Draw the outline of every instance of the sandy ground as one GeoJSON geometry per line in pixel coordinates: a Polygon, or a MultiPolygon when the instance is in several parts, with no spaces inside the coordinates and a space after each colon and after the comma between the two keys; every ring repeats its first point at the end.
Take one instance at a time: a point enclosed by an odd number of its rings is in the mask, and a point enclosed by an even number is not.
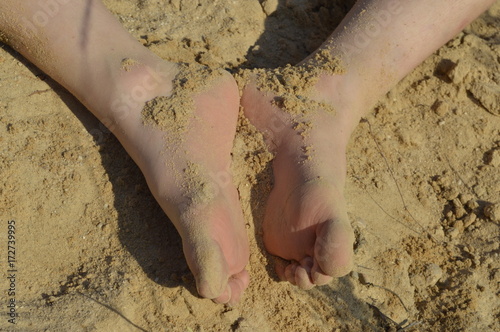
{"type": "MultiPolygon", "coordinates": [[[[194,283],[183,257],[179,236],[150,194],[141,173],[116,140],[85,108],[61,87],[5,45],[0,48],[0,303],[0,331],[393,331],[407,326],[406,331],[500,331],[500,261],[499,257],[500,182],[500,1],[496,5],[422,64],[392,90],[359,125],[349,145],[347,195],[350,219],[356,232],[356,266],[352,274],[307,292],[277,281],[273,272],[274,258],[265,253],[260,239],[260,220],[270,184],[268,157],[261,140],[242,121],[235,143],[233,166],[251,241],[250,273],[252,281],[240,305],[230,308],[196,297],[194,283]],[[15,221],[15,264],[9,268],[7,261],[8,222],[15,221]],[[9,299],[15,297],[16,325],[8,323],[9,299]],[[11,269],[15,268],[15,296],[8,296],[11,269]]],[[[231,0],[108,0],[104,2],[133,35],[153,51],[168,60],[200,63],[227,68],[275,67],[300,61],[322,42],[347,11],[353,1],[231,0]]]]}

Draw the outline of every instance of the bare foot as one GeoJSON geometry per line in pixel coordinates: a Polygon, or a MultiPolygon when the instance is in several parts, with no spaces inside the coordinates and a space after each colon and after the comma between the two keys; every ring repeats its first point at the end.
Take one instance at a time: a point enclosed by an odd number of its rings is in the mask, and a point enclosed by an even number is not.
{"type": "Polygon", "coordinates": [[[221,302],[235,303],[248,285],[249,277],[245,269],[249,254],[247,235],[237,193],[229,173],[230,156],[239,108],[239,93],[233,78],[227,73],[201,80],[177,76],[181,67],[164,61],[135,40],[109,12],[101,1],[65,0],[66,5],[56,6],[57,14],[43,25],[19,24],[20,18],[34,18],[41,10],[32,0],[20,7],[17,1],[0,1],[0,12],[10,15],[0,15],[0,33],[3,39],[71,92],[114,133],[143,172],[152,192],[181,235],[187,262],[195,277],[199,295],[221,302]],[[153,100],[146,111],[142,112],[146,102],[153,100]],[[173,98],[160,100],[159,96],[170,96],[173,98]]]}
{"type": "Polygon", "coordinates": [[[277,264],[276,270],[280,278],[304,289],[328,283],[332,278],[344,275],[352,269],[353,243],[354,237],[347,215],[343,194],[346,172],[345,149],[353,126],[346,124],[345,114],[348,109],[336,98],[327,93],[335,83],[325,76],[308,89],[308,97],[301,95],[301,90],[278,87],[273,93],[269,87],[264,87],[271,81],[282,83],[288,79],[272,73],[262,82],[262,76],[269,75],[261,72],[252,78],[243,90],[242,103],[245,114],[254,125],[265,134],[269,146],[276,156],[273,162],[274,186],[268,200],[263,224],[264,242],[268,252],[290,261],[287,267],[277,264]]]}
{"type": "Polygon", "coordinates": [[[236,189],[229,172],[230,153],[235,132],[239,102],[239,96],[236,84],[231,75],[219,72],[218,77],[197,81],[193,77],[185,77],[179,66],[159,61],[143,64],[132,59],[124,59],[120,73],[116,78],[116,89],[112,94],[110,106],[114,115],[112,119],[101,119],[114,133],[141,169],[153,194],[176,227],[182,238],[185,257],[194,276],[199,294],[220,303],[236,303],[249,282],[249,276],[245,269],[249,254],[247,235],[236,189]],[[182,89],[197,89],[197,85],[206,85],[198,91],[185,91],[182,89]],[[171,82],[175,78],[182,87],[171,82]]]}

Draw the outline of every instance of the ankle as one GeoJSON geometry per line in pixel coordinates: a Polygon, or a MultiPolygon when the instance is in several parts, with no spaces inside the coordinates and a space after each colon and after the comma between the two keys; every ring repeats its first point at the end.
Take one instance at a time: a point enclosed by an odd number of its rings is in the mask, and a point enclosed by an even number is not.
{"type": "Polygon", "coordinates": [[[340,129],[341,133],[347,138],[346,143],[350,135],[359,122],[362,117],[370,107],[359,91],[350,81],[348,75],[327,75],[325,74],[320,77],[316,86],[319,98],[332,105],[336,111],[334,122],[335,128],[340,129]]]}
{"type": "Polygon", "coordinates": [[[116,125],[119,125],[130,118],[135,118],[139,116],[146,102],[158,96],[167,96],[171,94],[172,86],[172,82],[176,73],[176,65],[168,62],[153,65],[145,64],[129,59],[124,59],[119,72],[113,76],[114,88],[107,101],[107,112],[106,117],[108,121],[116,125]]]}

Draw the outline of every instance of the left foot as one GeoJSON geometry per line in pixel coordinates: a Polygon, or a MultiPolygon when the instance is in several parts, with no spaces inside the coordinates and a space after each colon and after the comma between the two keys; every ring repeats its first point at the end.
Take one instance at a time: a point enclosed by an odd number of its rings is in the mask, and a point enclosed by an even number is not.
{"type": "Polygon", "coordinates": [[[274,186],[268,200],[263,224],[264,242],[267,250],[272,254],[290,261],[287,266],[276,265],[276,272],[281,279],[305,289],[330,282],[332,278],[342,276],[348,273],[352,267],[353,246],[354,236],[348,219],[343,192],[346,174],[346,146],[353,127],[349,118],[351,114],[338,93],[333,96],[329,91],[343,76],[323,76],[309,89],[307,101],[294,90],[291,95],[281,89],[279,93],[266,91],[270,88],[261,88],[262,80],[254,76],[243,90],[242,101],[245,114],[256,127],[263,132],[270,148],[276,155],[273,162],[274,186]],[[293,104],[297,101],[301,104],[297,109],[293,104]],[[287,101],[286,95],[291,96],[293,100],[287,101]],[[297,100],[292,96],[300,96],[297,100]]]}
{"type": "Polygon", "coordinates": [[[184,254],[188,265],[195,278],[198,292],[202,297],[212,299],[216,302],[234,304],[238,302],[249,282],[249,276],[245,268],[249,254],[246,230],[237,190],[233,184],[230,172],[230,155],[237,122],[239,95],[234,78],[227,72],[214,70],[215,75],[208,74],[209,70],[203,70],[200,66],[180,71],[180,66],[157,59],[146,62],[124,59],[121,72],[115,75],[114,93],[110,99],[108,114],[114,114],[114,121],[105,121],[140,168],[155,198],[172,221],[182,238],[184,254]]]}

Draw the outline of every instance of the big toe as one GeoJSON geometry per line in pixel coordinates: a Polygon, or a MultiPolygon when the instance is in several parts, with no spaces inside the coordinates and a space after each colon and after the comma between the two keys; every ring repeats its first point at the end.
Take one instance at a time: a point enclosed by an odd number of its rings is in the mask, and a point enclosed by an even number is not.
{"type": "Polygon", "coordinates": [[[197,290],[200,296],[206,298],[211,299],[219,303],[229,303],[233,304],[238,301],[249,282],[249,277],[245,267],[248,260],[248,247],[246,244],[246,234],[243,232],[235,232],[232,237],[236,241],[226,241],[222,240],[216,236],[212,232],[195,227],[195,231],[188,230],[183,234],[183,248],[188,265],[193,274],[196,281],[197,290]]]}
{"type": "Polygon", "coordinates": [[[218,303],[227,303],[234,304],[238,302],[243,292],[249,284],[249,279],[248,272],[244,269],[239,272],[232,275],[224,256],[218,244],[214,243],[208,245],[198,243],[194,249],[190,248],[186,254],[188,264],[195,278],[198,293],[202,297],[211,299],[218,303]]]}
{"type": "Polygon", "coordinates": [[[230,277],[225,288],[224,292],[219,296],[213,299],[214,302],[226,304],[233,305],[239,302],[244,291],[247,287],[249,283],[249,276],[247,270],[240,271],[241,272],[230,277]]]}
{"type": "Polygon", "coordinates": [[[184,241],[184,251],[188,265],[193,274],[196,281],[197,290],[200,296],[207,298],[212,299],[222,296],[227,289],[227,284],[229,277],[229,273],[227,264],[224,259],[222,252],[219,246],[215,241],[208,239],[202,241],[198,239],[194,244],[193,241],[184,241]]]}
{"type": "Polygon", "coordinates": [[[328,282],[333,277],[340,277],[345,275],[352,270],[353,262],[353,252],[354,234],[346,215],[345,218],[328,220],[322,224],[318,226],[316,233],[316,239],[314,251],[314,263],[311,272],[311,278],[315,284],[323,284],[328,282]]]}

